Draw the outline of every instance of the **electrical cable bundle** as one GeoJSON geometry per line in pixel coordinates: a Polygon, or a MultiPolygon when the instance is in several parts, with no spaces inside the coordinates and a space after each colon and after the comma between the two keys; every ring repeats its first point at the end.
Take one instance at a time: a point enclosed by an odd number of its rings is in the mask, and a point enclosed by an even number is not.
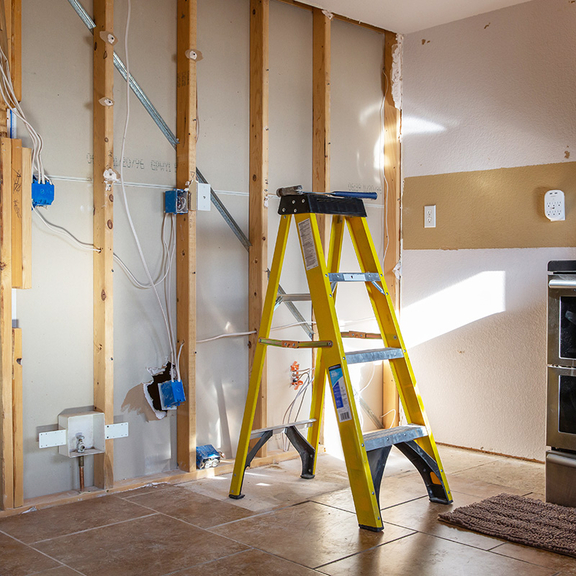
{"type": "MultiPolygon", "coordinates": [[[[3,46],[4,42],[0,42],[0,95],[5,103],[15,116],[22,121],[26,128],[32,141],[32,174],[36,175],[38,182],[45,183],[46,177],[41,156],[43,146],[43,142],[42,138],[34,128],[27,120],[24,112],[16,96],[11,76],[9,60],[3,46]]],[[[2,13],[2,20],[5,18],[2,13]]],[[[5,25],[2,30],[6,30],[5,25]]]]}

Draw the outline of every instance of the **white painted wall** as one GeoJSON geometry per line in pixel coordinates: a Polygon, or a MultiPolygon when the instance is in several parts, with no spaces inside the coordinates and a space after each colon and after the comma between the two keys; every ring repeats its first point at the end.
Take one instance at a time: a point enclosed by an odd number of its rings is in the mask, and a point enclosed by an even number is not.
{"type": "MultiPolygon", "coordinates": [[[[47,231],[36,217],[33,232],[33,289],[17,292],[17,316],[23,331],[24,358],[25,498],[68,490],[77,486],[77,464],[57,455],[56,449],[39,450],[37,442],[38,427],[55,424],[62,409],[92,405],[92,256],[47,231]]],[[[56,183],[56,201],[44,214],[88,242],[92,236],[92,37],[67,2],[45,3],[23,0],[23,107],[45,141],[45,167],[56,183]]],[[[198,64],[199,119],[198,165],[243,230],[248,230],[249,13],[247,0],[198,0],[198,46],[204,57],[198,64]]],[[[147,368],[163,365],[168,353],[167,339],[154,296],[148,291],[136,290],[118,268],[114,284],[115,328],[115,417],[130,423],[130,437],[115,442],[115,478],[119,480],[175,469],[175,416],[159,421],[148,421],[141,407],[140,384],[148,379],[147,368]]],[[[270,191],[289,184],[311,185],[311,144],[312,20],[309,12],[272,1],[270,43],[270,191]]],[[[378,189],[378,175],[374,163],[374,148],[379,137],[380,70],[383,41],[379,34],[335,21],[333,36],[333,146],[334,184],[342,188],[378,189]]],[[[215,210],[198,214],[198,339],[247,330],[247,253],[215,210]]],[[[133,96],[126,154],[133,162],[125,169],[128,197],[137,230],[153,273],[158,270],[161,253],[160,233],[163,213],[163,191],[175,185],[175,152],[133,96]]],[[[248,382],[247,341],[245,336],[198,344],[197,367],[198,444],[212,443],[228,455],[234,455],[248,382]]],[[[174,132],[175,128],[175,2],[142,1],[133,3],[129,50],[131,71],[174,132]]],[[[298,357],[303,368],[311,365],[309,353],[270,356],[269,412],[272,423],[279,422],[294,393],[289,384],[288,366],[298,357]]],[[[142,281],[145,277],[120,199],[120,189],[115,189],[115,250],[142,281]]],[[[294,233],[282,283],[288,291],[305,291],[305,280],[294,233]]],[[[125,83],[115,74],[115,138],[118,157],[125,110],[125,83]]],[[[344,320],[367,317],[367,306],[342,292],[340,300],[344,320]]],[[[116,47],[122,59],[126,0],[116,1],[115,31],[120,40],[116,47]]],[[[369,209],[375,240],[381,244],[383,212],[380,199],[369,209]]],[[[277,230],[277,199],[270,196],[270,259],[277,230]]],[[[372,384],[364,395],[377,412],[381,403],[379,387],[372,384]]],[[[273,324],[278,326],[294,322],[286,310],[280,310],[273,324]]],[[[305,335],[298,327],[275,333],[291,339],[305,335]]],[[[87,459],[87,486],[92,482],[91,461],[87,459]]],[[[361,373],[359,387],[368,382],[371,373],[361,373]]],[[[174,283],[170,288],[174,315],[174,283]]],[[[82,2],[91,14],[91,1],[82,2]]]]}
{"type": "MultiPolygon", "coordinates": [[[[412,344],[411,356],[436,437],[441,442],[518,456],[543,460],[545,447],[546,264],[551,259],[575,258],[574,248],[503,250],[403,251],[403,300],[402,323],[412,344]]],[[[404,58],[404,168],[406,177],[569,161],[567,156],[575,147],[576,121],[574,100],[576,73],[573,66],[576,44],[572,31],[576,23],[576,5],[560,0],[538,0],[406,36],[404,58]]]]}
{"type": "Polygon", "coordinates": [[[404,163],[405,177],[465,171],[564,162],[566,152],[576,153],[575,106],[576,76],[572,63],[576,60],[576,44],[573,33],[576,22],[576,5],[564,0],[534,0],[523,4],[415,33],[406,36],[404,66],[404,163]]]}

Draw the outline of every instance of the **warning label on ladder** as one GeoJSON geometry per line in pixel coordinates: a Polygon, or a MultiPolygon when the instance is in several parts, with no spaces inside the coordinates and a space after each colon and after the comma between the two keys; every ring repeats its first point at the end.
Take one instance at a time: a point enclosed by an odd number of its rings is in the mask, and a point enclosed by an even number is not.
{"type": "Polygon", "coordinates": [[[340,422],[348,421],[352,419],[351,410],[345,385],[343,373],[341,365],[337,365],[329,368],[330,379],[333,390],[337,413],[340,422]]]}
{"type": "Polygon", "coordinates": [[[318,262],[312,230],[310,219],[307,219],[300,222],[298,225],[305,265],[307,271],[312,269],[318,266],[318,262]]]}

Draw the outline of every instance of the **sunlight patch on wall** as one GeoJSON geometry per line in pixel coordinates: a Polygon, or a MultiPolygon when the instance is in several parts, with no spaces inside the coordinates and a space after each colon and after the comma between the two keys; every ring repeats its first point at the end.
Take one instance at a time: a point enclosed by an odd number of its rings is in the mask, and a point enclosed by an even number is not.
{"type": "Polygon", "coordinates": [[[407,348],[411,348],[486,317],[506,311],[505,298],[505,271],[485,271],[427,297],[415,303],[403,308],[400,320],[401,329],[407,348]]]}
{"type": "Polygon", "coordinates": [[[402,136],[410,135],[427,134],[446,132],[447,128],[442,125],[419,117],[408,115],[404,115],[402,119],[402,136]]]}

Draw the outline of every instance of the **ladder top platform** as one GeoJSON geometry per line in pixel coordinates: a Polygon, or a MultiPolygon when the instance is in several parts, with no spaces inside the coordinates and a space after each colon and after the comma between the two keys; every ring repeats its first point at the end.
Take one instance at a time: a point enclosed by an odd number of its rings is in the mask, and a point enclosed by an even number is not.
{"type": "Polygon", "coordinates": [[[368,451],[410,441],[422,437],[429,436],[425,426],[413,425],[405,425],[397,427],[375,431],[364,434],[365,449],[368,451]]]}
{"type": "Polygon", "coordinates": [[[327,194],[305,193],[298,194],[289,194],[281,197],[278,213],[281,215],[311,213],[363,217],[367,216],[363,201],[357,198],[341,198],[327,194]]]}

